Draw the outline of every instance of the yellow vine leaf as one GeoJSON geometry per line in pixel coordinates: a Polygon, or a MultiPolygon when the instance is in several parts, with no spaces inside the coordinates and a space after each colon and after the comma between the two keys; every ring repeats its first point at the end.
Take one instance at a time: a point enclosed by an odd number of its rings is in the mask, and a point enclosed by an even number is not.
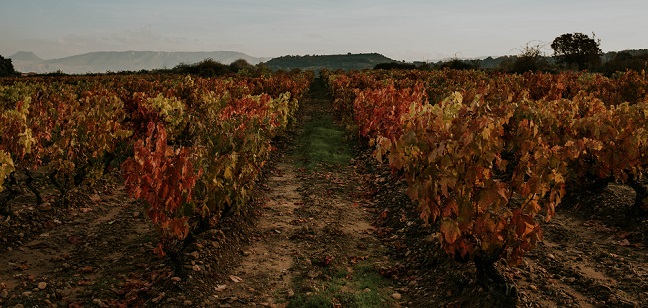
{"type": "Polygon", "coordinates": [[[11,159],[10,155],[1,150],[0,151],[0,191],[1,193],[4,189],[4,181],[6,177],[10,174],[15,171],[15,167],[12,159],[11,159]]]}

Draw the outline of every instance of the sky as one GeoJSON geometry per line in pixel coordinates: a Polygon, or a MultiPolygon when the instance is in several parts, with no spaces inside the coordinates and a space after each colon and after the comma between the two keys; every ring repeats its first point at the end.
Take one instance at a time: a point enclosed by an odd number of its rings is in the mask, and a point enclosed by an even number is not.
{"type": "Polygon", "coordinates": [[[602,51],[648,48],[648,17],[648,0],[535,0],[403,0],[338,0],[320,1],[298,0],[239,0],[235,1],[181,0],[0,0],[0,55],[7,57],[19,51],[30,51],[45,59],[59,58],[95,51],[151,50],[156,51],[239,51],[255,57],[275,57],[287,55],[362,53],[377,52],[396,60],[415,61],[433,61],[449,57],[468,58],[517,54],[526,46],[544,45],[544,51],[551,56],[550,42],[560,34],[580,32],[600,39],[602,51]]]}

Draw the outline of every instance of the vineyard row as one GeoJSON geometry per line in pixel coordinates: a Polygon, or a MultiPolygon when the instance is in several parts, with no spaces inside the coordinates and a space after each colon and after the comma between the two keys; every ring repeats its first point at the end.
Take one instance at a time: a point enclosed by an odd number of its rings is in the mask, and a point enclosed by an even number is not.
{"type": "Polygon", "coordinates": [[[555,213],[555,209],[568,194],[613,182],[625,183],[633,187],[637,193],[635,204],[631,211],[645,216],[648,209],[646,187],[641,183],[648,161],[648,97],[648,83],[643,73],[628,72],[611,79],[592,74],[572,73],[552,74],[532,73],[517,75],[468,71],[443,70],[430,72],[408,71],[388,71],[341,73],[324,72],[324,77],[335,100],[335,105],[347,127],[366,139],[375,148],[374,155],[378,161],[387,160],[391,168],[405,178],[408,184],[407,193],[419,206],[421,218],[426,222],[439,222],[439,241],[447,253],[457,260],[474,261],[479,269],[488,271],[495,261],[504,258],[511,264],[519,264],[525,252],[533,248],[543,237],[539,219],[550,220],[555,213]]]}
{"type": "Polygon", "coordinates": [[[129,193],[137,199],[143,200],[148,207],[147,214],[162,232],[162,241],[156,251],[162,253],[187,237],[190,232],[203,230],[216,224],[223,213],[239,211],[246,203],[262,168],[273,149],[270,141],[285,130],[294,117],[299,101],[307,91],[313,78],[313,73],[293,72],[258,78],[235,77],[214,79],[186,77],[134,76],[69,77],[54,79],[32,79],[26,82],[18,80],[0,87],[0,215],[9,215],[8,202],[29,190],[38,204],[53,199],[56,204],[66,204],[71,193],[83,185],[94,183],[112,170],[120,170],[129,193]],[[44,196],[37,182],[48,181],[57,189],[57,196],[44,196]]]}

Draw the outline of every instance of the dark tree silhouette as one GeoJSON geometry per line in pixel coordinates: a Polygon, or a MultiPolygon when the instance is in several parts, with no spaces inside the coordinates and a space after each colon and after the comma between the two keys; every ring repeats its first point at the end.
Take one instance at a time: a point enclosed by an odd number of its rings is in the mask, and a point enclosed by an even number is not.
{"type": "Polygon", "coordinates": [[[172,70],[173,72],[181,74],[191,74],[198,75],[204,77],[212,77],[221,76],[226,74],[230,72],[229,66],[220,63],[209,58],[194,64],[186,64],[182,63],[176,66],[172,70]]]}
{"type": "Polygon", "coordinates": [[[563,65],[568,68],[575,68],[579,70],[588,69],[593,69],[597,67],[601,64],[601,58],[602,52],[599,47],[600,43],[600,40],[596,40],[594,34],[592,39],[583,33],[568,33],[555,38],[550,47],[554,50],[554,57],[557,63],[563,65]]]}
{"type": "Polygon", "coordinates": [[[511,67],[509,71],[515,73],[524,73],[530,71],[534,72],[537,71],[546,71],[550,69],[550,65],[546,60],[543,54],[542,49],[543,45],[530,46],[527,44],[522,50],[521,48],[521,53],[517,56],[511,67]]]}
{"type": "Polygon", "coordinates": [[[600,71],[606,75],[611,76],[617,72],[623,72],[627,70],[633,70],[639,72],[643,71],[648,70],[648,53],[639,53],[634,55],[627,51],[623,51],[614,53],[610,60],[603,65],[600,71]]]}
{"type": "Polygon", "coordinates": [[[230,71],[235,73],[240,71],[245,70],[251,71],[255,69],[255,67],[247,62],[247,61],[243,59],[239,59],[229,64],[230,71]]]}
{"type": "Polygon", "coordinates": [[[474,70],[479,69],[479,61],[477,60],[461,60],[456,57],[448,61],[441,63],[438,67],[442,69],[447,68],[459,70],[474,70]]]}
{"type": "Polygon", "coordinates": [[[416,65],[410,63],[390,62],[386,62],[384,63],[380,63],[374,66],[373,70],[384,69],[382,70],[401,69],[416,69],[416,65]]]}
{"type": "Polygon", "coordinates": [[[0,76],[13,76],[18,74],[18,72],[16,72],[12,63],[12,60],[8,58],[5,58],[0,55],[0,76]]]}

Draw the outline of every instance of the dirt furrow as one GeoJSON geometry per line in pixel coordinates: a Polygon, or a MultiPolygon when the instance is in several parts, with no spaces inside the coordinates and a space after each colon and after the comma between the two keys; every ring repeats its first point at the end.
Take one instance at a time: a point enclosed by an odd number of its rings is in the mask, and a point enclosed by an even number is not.
{"type": "Polygon", "coordinates": [[[265,195],[263,205],[259,213],[260,218],[257,224],[256,240],[243,251],[240,263],[236,268],[232,270],[228,280],[215,287],[219,299],[228,305],[243,306],[250,304],[273,305],[286,302],[294,272],[291,271],[298,248],[297,244],[288,237],[298,228],[291,223],[295,209],[303,202],[298,190],[300,186],[293,167],[283,159],[276,166],[266,183],[268,188],[265,195]]]}
{"type": "Polygon", "coordinates": [[[313,86],[310,99],[303,104],[296,132],[285,151],[271,169],[271,174],[264,183],[263,202],[259,212],[252,243],[244,249],[239,264],[215,286],[215,296],[222,307],[248,307],[252,306],[289,307],[329,307],[334,304],[349,307],[398,307],[397,299],[402,299],[402,295],[392,286],[390,281],[380,275],[380,268],[389,268],[389,260],[385,255],[385,248],[373,235],[371,203],[364,191],[369,188],[365,185],[365,177],[351,158],[348,141],[344,140],[344,131],[333,124],[332,107],[320,83],[313,86]]]}
{"type": "Polygon", "coordinates": [[[646,280],[645,270],[641,264],[645,264],[647,252],[644,247],[629,247],[617,238],[619,232],[614,228],[609,227],[598,221],[587,221],[567,211],[560,212],[551,222],[544,226],[545,238],[536,250],[530,252],[526,263],[520,270],[520,277],[526,278],[519,281],[520,288],[530,290],[540,290],[539,297],[545,297],[547,301],[559,306],[590,307],[607,305],[625,307],[636,307],[646,302],[647,286],[636,283],[646,280]]]}

